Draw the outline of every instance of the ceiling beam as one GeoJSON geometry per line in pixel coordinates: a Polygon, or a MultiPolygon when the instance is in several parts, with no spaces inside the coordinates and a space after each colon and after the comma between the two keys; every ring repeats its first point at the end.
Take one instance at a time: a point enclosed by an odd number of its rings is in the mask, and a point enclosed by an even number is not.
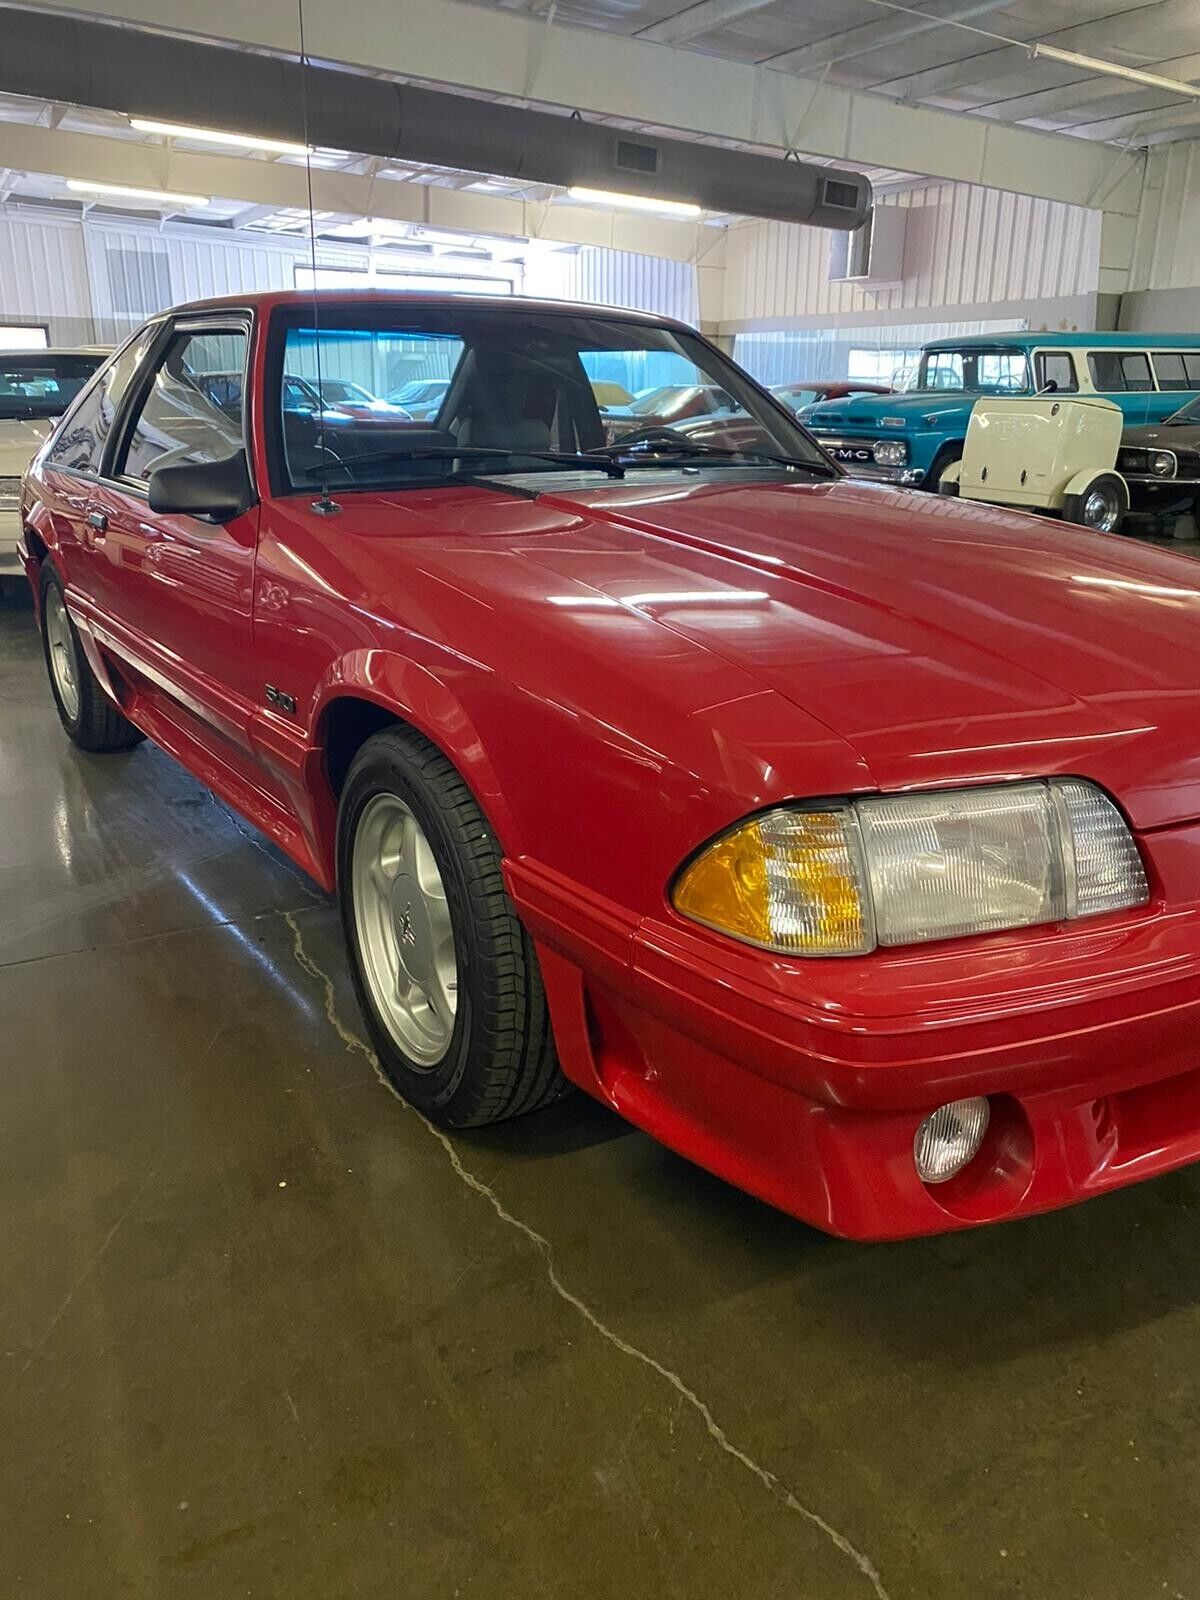
{"type": "MultiPolygon", "coordinates": [[[[1019,41],[1018,46],[995,46],[981,39],[974,54],[944,65],[880,82],[873,86],[909,99],[924,99],[1033,70],[1033,83],[1053,83],[1051,63],[1041,62],[1031,69],[1026,50],[1035,40],[1094,55],[1103,55],[1110,47],[1121,57],[1129,55],[1131,37],[1137,37],[1137,65],[1149,67],[1155,51],[1154,38],[1160,37],[1164,57],[1181,29],[1194,26],[1194,0],[1101,0],[1111,8],[1105,15],[1046,32],[1035,21],[1023,20],[1019,14],[1006,16],[1001,32],[1019,41]]],[[[1073,86],[1072,69],[1058,68],[1065,86],[1073,86]]]]}
{"type": "Polygon", "coordinates": [[[1141,143],[1160,143],[1165,136],[1194,137],[1200,120],[1200,104],[1191,102],[1175,104],[1162,110],[1129,112],[1088,123],[1075,124],[1076,132],[1084,138],[1092,141],[1131,140],[1141,143]]]}
{"type": "Polygon", "coordinates": [[[801,73],[814,71],[828,65],[860,56],[910,38],[944,27],[948,23],[987,15],[1003,8],[1012,0],[925,0],[921,8],[927,15],[923,19],[904,13],[881,13],[880,17],[859,26],[769,58],[769,64],[776,68],[801,73]]]}
{"type": "Polygon", "coordinates": [[[699,0],[699,3],[679,11],[638,31],[635,37],[662,44],[677,45],[714,31],[749,14],[766,8],[774,0],[699,0]]]}
{"type": "MultiPolygon", "coordinates": [[[[788,151],[800,125],[803,152],[861,166],[880,166],[1081,204],[1107,184],[1106,209],[1136,211],[1141,165],[1130,156],[1109,183],[1112,154],[1095,148],[1090,140],[1017,128],[825,84],[814,102],[813,84],[790,74],[597,30],[584,30],[510,10],[450,0],[404,0],[403,27],[397,27],[395,0],[358,0],[352,5],[311,7],[306,23],[311,57],[400,79],[407,78],[670,129],[788,151]]],[[[101,19],[149,31],[166,31],[295,58],[296,48],[295,0],[106,0],[101,19]]],[[[97,17],[96,0],[30,0],[31,9],[97,17]]]]}
{"type": "MultiPolygon", "coordinates": [[[[988,101],[972,108],[977,112],[1010,120],[1021,120],[1034,117],[1051,119],[1098,102],[1107,102],[1126,96],[1144,96],[1149,91],[1143,86],[1110,77],[1089,76],[1058,87],[1001,100],[988,101]]],[[[1193,81],[1200,77],[1200,52],[1161,60],[1138,61],[1145,70],[1184,81],[1193,81]]],[[[1072,123],[1085,119],[1073,118],[1072,123]]]]}
{"type": "MultiPolygon", "coordinates": [[[[543,205],[456,189],[394,181],[377,181],[339,169],[313,169],[312,184],[313,209],[352,217],[369,216],[476,234],[603,247],[685,261],[714,261],[723,248],[723,231],[699,224],[581,206],[543,205]]],[[[0,121],[0,170],[159,189],[236,201],[265,214],[287,208],[308,211],[305,167],[228,154],[190,153],[164,146],[0,121]]]]}

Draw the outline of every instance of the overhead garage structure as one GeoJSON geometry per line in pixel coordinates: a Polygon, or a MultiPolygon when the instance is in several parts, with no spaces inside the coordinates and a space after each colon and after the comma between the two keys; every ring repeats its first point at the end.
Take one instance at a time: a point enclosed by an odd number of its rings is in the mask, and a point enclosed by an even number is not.
{"type": "Polygon", "coordinates": [[[0,1536],[0,1600],[393,1600],[861,1600],[1181,1600],[1196,1593],[1195,1236],[1200,1167],[1200,6],[1186,0],[0,0],[0,1536]]]}

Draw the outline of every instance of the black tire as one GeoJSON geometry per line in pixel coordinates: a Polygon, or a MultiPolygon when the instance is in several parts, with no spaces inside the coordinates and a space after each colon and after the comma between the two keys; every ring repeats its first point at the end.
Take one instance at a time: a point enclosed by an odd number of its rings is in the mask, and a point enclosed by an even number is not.
{"type": "Polygon", "coordinates": [[[145,735],[127,719],[105,691],[91,669],[74,624],[66,612],[64,586],[54,566],[47,560],[42,564],[39,586],[42,647],[51,691],[60,720],[71,741],[79,748],[90,753],[127,752],[143,741],[145,735]],[[48,607],[56,602],[61,606],[64,623],[64,646],[68,652],[77,688],[77,706],[65,704],[51,659],[51,645],[47,624],[48,607]]]}
{"type": "Polygon", "coordinates": [[[935,458],[922,485],[924,489],[939,493],[939,486],[942,473],[951,465],[962,458],[964,441],[956,441],[942,447],[935,458]]]}
{"type": "Polygon", "coordinates": [[[1113,534],[1118,533],[1129,509],[1129,493],[1124,479],[1117,473],[1100,473],[1090,482],[1081,494],[1066,496],[1061,514],[1064,520],[1101,532],[1113,534]]]}
{"type": "Polygon", "coordinates": [[[348,773],[339,805],[337,854],[341,913],[357,997],[380,1065],[402,1097],[435,1123],[450,1128],[478,1127],[540,1108],[559,1097],[569,1087],[558,1066],[540,972],[531,941],[520,924],[502,882],[500,848],[462,777],[441,752],[413,730],[399,725],[376,734],[362,746],[348,773]],[[457,975],[457,1002],[452,1033],[442,1059],[424,1066],[403,1051],[374,1003],[365,969],[354,902],[354,847],[356,832],[367,806],[380,795],[398,797],[418,822],[442,878],[453,932],[457,975]]]}

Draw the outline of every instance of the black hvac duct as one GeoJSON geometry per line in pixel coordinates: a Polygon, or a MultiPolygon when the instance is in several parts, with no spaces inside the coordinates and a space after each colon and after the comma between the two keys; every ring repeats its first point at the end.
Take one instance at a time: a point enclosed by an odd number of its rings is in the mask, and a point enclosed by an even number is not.
{"type": "Polygon", "coordinates": [[[695,203],[708,210],[846,230],[860,226],[871,208],[871,185],[864,175],[687,141],[625,132],[578,117],[528,110],[460,94],[399,84],[328,66],[303,68],[294,60],[16,7],[2,9],[5,47],[0,57],[0,91],[189,124],[301,140],[301,72],[307,71],[309,142],[341,150],[564,186],[578,185],[695,203]]]}

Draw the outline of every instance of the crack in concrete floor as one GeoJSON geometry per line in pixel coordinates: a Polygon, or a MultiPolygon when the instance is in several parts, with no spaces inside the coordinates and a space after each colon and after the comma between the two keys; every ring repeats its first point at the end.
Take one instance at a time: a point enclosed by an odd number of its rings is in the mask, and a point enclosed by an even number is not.
{"type": "Polygon", "coordinates": [[[335,981],[310,957],[294,912],[286,912],[283,917],[293,933],[293,957],[304,972],[323,987],[324,1015],[348,1052],[362,1054],[388,1092],[423,1125],[444,1150],[453,1172],[466,1186],[488,1202],[501,1222],[527,1239],[543,1258],[547,1282],[558,1297],[574,1309],[598,1334],[621,1353],[645,1366],[668,1384],[700,1417],[708,1434],[718,1448],[750,1473],[787,1509],[820,1531],[864,1576],[877,1600],[891,1600],[878,1570],[871,1559],[819,1513],[801,1501],[776,1474],[758,1462],[730,1439],[706,1402],[673,1370],[611,1329],[587,1303],[564,1284],[556,1269],[551,1241],[508,1209],[492,1187],[474,1175],[463,1163],[451,1138],[398,1095],[366,1041],[346,1026],[337,1011],[335,981]]]}

